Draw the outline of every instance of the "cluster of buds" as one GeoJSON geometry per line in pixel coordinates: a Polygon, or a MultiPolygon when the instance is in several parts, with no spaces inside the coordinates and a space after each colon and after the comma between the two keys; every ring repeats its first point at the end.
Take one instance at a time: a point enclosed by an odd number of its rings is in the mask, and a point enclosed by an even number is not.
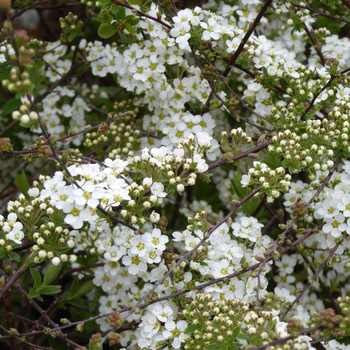
{"type": "Polygon", "coordinates": [[[290,26],[302,25],[305,21],[307,16],[308,17],[310,15],[310,11],[307,9],[303,9],[301,8],[296,11],[294,9],[289,2],[286,2],[286,8],[290,9],[292,11],[291,14],[291,18],[288,19],[286,25],[282,25],[282,29],[284,30],[290,26]]]}
{"type": "Polygon", "coordinates": [[[342,328],[348,328],[349,322],[349,318],[341,316],[336,314],[334,310],[329,308],[323,311],[317,312],[312,313],[311,320],[307,323],[311,327],[319,327],[319,330],[316,331],[313,336],[316,339],[321,339],[326,340],[332,337],[340,338],[346,335],[342,328]]]}
{"type": "Polygon", "coordinates": [[[84,22],[71,12],[69,12],[67,16],[63,18],[60,18],[60,26],[62,30],[62,33],[60,37],[61,42],[66,43],[67,41],[69,42],[73,40],[76,36],[81,35],[84,22]]]}
{"type": "Polygon", "coordinates": [[[24,97],[20,100],[22,100],[22,104],[19,109],[13,112],[12,113],[12,119],[20,121],[21,126],[28,127],[30,127],[36,124],[37,124],[38,118],[38,113],[34,111],[30,111],[31,107],[32,107],[30,102],[28,98],[24,97]]]}
{"type": "Polygon", "coordinates": [[[232,129],[229,136],[227,132],[222,132],[221,135],[221,143],[220,141],[221,146],[224,151],[224,159],[228,161],[232,158],[232,156],[239,153],[244,145],[251,143],[252,139],[240,128],[236,128],[238,129],[232,129]]]}
{"type": "Polygon", "coordinates": [[[121,315],[117,312],[113,312],[112,314],[108,316],[109,321],[112,328],[117,328],[121,326],[122,324],[122,320],[121,315]]]}
{"type": "Polygon", "coordinates": [[[313,29],[312,33],[313,33],[317,42],[321,43],[325,43],[327,36],[328,38],[331,34],[331,33],[327,28],[323,27],[321,28],[313,29]]]}
{"type": "Polygon", "coordinates": [[[278,198],[281,194],[286,192],[289,190],[291,177],[290,175],[285,173],[284,167],[279,167],[273,170],[264,163],[255,161],[253,163],[253,167],[249,169],[249,174],[242,177],[242,185],[246,186],[249,185],[255,185],[262,186],[261,192],[265,193],[267,196],[267,202],[273,202],[275,198],[278,198]]]}
{"type": "Polygon", "coordinates": [[[324,146],[319,146],[312,141],[308,133],[305,133],[300,136],[289,130],[285,130],[272,138],[273,144],[269,146],[268,151],[276,153],[283,157],[282,166],[289,169],[290,173],[296,173],[308,167],[316,169],[314,170],[327,170],[333,167],[333,162],[326,159],[333,156],[333,151],[331,150],[327,151],[324,146]]]}
{"type": "Polygon", "coordinates": [[[211,82],[212,82],[215,87],[216,91],[220,91],[224,89],[224,84],[221,79],[220,79],[216,68],[212,65],[206,65],[208,64],[204,65],[202,70],[201,73],[201,77],[211,82]]]}
{"type": "Polygon", "coordinates": [[[93,334],[89,340],[89,349],[94,350],[99,350],[103,348],[101,343],[100,345],[100,343],[102,339],[102,335],[99,333],[95,333],[97,334],[93,334]]]}
{"type": "Polygon", "coordinates": [[[187,305],[182,315],[190,325],[185,332],[190,335],[186,337],[184,349],[193,350],[208,348],[212,345],[220,345],[222,349],[228,348],[228,346],[234,344],[241,339],[247,340],[248,345],[258,345],[271,341],[271,330],[276,322],[273,319],[272,313],[265,311],[249,311],[249,307],[244,301],[224,299],[220,301],[212,301],[212,295],[197,295],[195,299],[191,303],[187,305]]]}
{"type": "Polygon", "coordinates": [[[327,130],[327,134],[330,139],[330,148],[341,151],[345,153],[346,157],[348,157],[350,153],[350,127],[349,120],[350,106],[350,102],[349,98],[343,98],[338,101],[338,106],[335,106],[334,108],[328,115],[329,120],[323,121],[324,126],[327,130]]]}
{"type": "Polygon", "coordinates": [[[86,138],[84,144],[85,146],[94,150],[99,154],[103,155],[105,146],[112,150],[109,152],[108,157],[112,159],[128,158],[134,156],[134,150],[139,149],[140,139],[139,141],[140,131],[138,130],[134,130],[128,121],[129,121],[130,117],[126,117],[109,124],[105,124],[97,130],[86,134],[86,138]],[[104,127],[108,125],[108,128],[104,127]]]}
{"type": "Polygon", "coordinates": [[[188,217],[188,220],[189,224],[187,227],[188,230],[193,231],[197,230],[198,229],[204,232],[206,232],[210,229],[210,225],[207,220],[207,213],[204,211],[201,212],[196,214],[195,213],[194,217],[188,217]]]}
{"type": "MultiPolygon", "coordinates": [[[[6,79],[2,81],[2,85],[6,88],[12,93],[17,93],[21,95],[21,96],[25,96],[28,93],[33,89],[33,85],[30,79],[29,73],[27,71],[21,72],[18,70],[20,69],[13,67],[10,72],[9,79],[6,79]]],[[[16,119],[20,119],[18,118],[13,118],[16,119]]]]}
{"type": "Polygon", "coordinates": [[[51,260],[52,264],[56,266],[63,262],[69,261],[73,264],[77,258],[75,254],[65,254],[75,246],[74,237],[70,236],[70,230],[61,226],[58,226],[52,221],[49,222],[41,225],[37,231],[33,233],[33,240],[37,244],[33,246],[33,250],[36,254],[34,261],[38,263],[42,262],[45,258],[51,260]]]}
{"type": "Polygon", "coordinates": [[[0,138],[0,152],[11,152],[13,149],[11,141],[9,138],[0,138]]]}
{"type": "MultiPolygon", "coordinates": [[[[300,120],[298,111],[294,103],[290,102],[287,106],[281,105],[277,105],[271,108],[271,114],[267,118],[270,124],[274,126],[276,129],[283,130],[290,130],[297,133],[300,129],[304,127],[305,123],[304,121],[300,120]]],[[[300,113],[304,109],[303,105],[300,113]]],[[[312,93],[311,96],[312,99],[312,93]]]]}

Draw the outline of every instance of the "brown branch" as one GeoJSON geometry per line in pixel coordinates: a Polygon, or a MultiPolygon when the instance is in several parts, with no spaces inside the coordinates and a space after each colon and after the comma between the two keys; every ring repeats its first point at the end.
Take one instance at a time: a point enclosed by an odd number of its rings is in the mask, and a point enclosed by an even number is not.
{"type": "MultiPolygon", "coordinates": [[[[341,310],[338,304],[334,298],[330,289],[324,283],[320,278],[319,281],[319,282],[322,289],[327,296],[331,303],[333,308],[338,314],[342,314],[341,310]]],[[[301,253],[302,258],[313,273],[315,275],[317,271],[316,270],[312,263],[305,254],[301,253]]]]}
{"type": "Polygon", "coordinates": [[[305,23],[303,25],[304,29],[308,36],[314,48],[318,55],[323,66],[325,66],[326,62],[321,50],[320,47],[319,47],[313,32],[313,30],[310,31],[305,23]]]}
{"type": "Polygon", "coordinates": [[[323,261],[312,277],[305,285],[302,290],[288,308],[281,317],[280,320],[283,321],[287,315],[292,309],[296,303],[300,300],[308,288],[311,284],[318,276],[323,269],[326,264],[333,256],[340,245],[342,241],[339,241],[335,246],[330,253],[323,261]]]}

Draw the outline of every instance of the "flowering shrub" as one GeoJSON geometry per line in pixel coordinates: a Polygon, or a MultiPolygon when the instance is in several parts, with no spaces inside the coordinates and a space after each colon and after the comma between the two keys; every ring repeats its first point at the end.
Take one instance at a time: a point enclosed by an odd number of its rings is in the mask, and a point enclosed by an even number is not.
{"type": "Polygon", "coordinates": [[[0,80],[0,152],[2,184],[0,190],[0,347],[6,349],[107,349],[272,350],[309,349],[350,350],[350,133],[350,2],[346,0],[279,0],[175,1],[108,0],[72,2],[56,0],[20,1],[0,0],[0,80]]]}

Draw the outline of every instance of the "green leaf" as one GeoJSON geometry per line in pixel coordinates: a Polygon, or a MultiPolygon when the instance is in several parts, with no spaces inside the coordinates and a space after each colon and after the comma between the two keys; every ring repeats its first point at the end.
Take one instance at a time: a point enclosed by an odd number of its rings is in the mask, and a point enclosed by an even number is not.
{"type": "Polygon", "coordinates": [[[68,41],[70,42],[74,40],[78,34],[77,32],[72,32],[68,37],[68,41]]]}
{"type": "Polygon", "coordinates": [[[270,168],[275,169],[280,166],[281,162],[281,157],[279,154],[270,152],[266,152],[265,155],[264,159],[264,163],[268,165],[270,168]]]}
{"type": "Polygon", "coordinates": [[[232,341],[232,342],[236,339],[240,332],[240,328],[239,327],[235,327],[232,331],[232,335],[230,337],[230,341],[232,341]]]}
{"type": "Polygon", "coordinates": [[[54,281],[58,275],[61,267],[60,266],[56,266],[52,264],[51,263],[46,273],[45,274],[43,284],[48,285],[54,281]]]}
{"type": "Polygon", "coordinates": [[[74,296],[76,297],[80,297],[85,295],[89,293],[94,287],[93,281],[89,280],[82,285],[78,291],[74,296]]]}
{"type": "Polygon", "coordinates": [[[5,104],[2,110],[2,117],[4,117],[8,115],[21,106],[21,102],[20,99],[14,98],[12,99],[11,99],[7,102],[5,104]]]}
{"type": "Polygon", "coordinates": [[[41,286],[42,282],[42,278],[39,272],[36,270],[32,268],[30,268],[30,272],[34,281],[34,289],[36,289],[41,286]]]}
{"type": "Polygon", "coordinates": [[[55,285],[47,286],[43,285],[36,291],[39,292],[41,294],[47,295],[56,294],[61,292],[61,286],[57,286],[55,285]]]}
{"type": "Polygon", "coordinates": [[[134,36],[135,36],[136,32],[133,26],[129,23],[127,23],[125,27],[125,28],[128,32],[134,36]]]}
{"type": "Polygon", "coordinates": [[[199,329],[199,325],[197,324],[193,324],[188,327],[186,329],[184,333],[185,334],[190,334],[194,332],[195,330],[199,329]]]}
{"type": "Polygon", "coordinates": [[[220,343],[217,343],[209,345],[204,349],[209,350],[227,350],[227,345],[225,344],[220,343]]]}
{"type": "Polygon", "coordinates": [[[31,299],[36,298],[41,295],[36,291],[37,290],[31,289],[28,295],[28,297],[31,299]]]}
{"type": "Polygon", "coordinates": [[[9,251],[8,254],[9,257],[14,260],[18,262],[20,262],[21,261],[20,256],[16,253],[12,251],[9,251]]]}
{"type": "Polygon", "coordinates": [[[72,306],[84,309],[86,309],[87,306],[85,302],[84,302],[80,299],[76,299],[78,300],[72,300],[67,303],[71,305],[72,305],[72,306]]]}
{"type": "Polygon", "coordinates": [[[98,34],[101,38],[106,39],[107,39],[114,35],[117,31],[117,29],[115,25],[107,23],[102,23],[99,28],[98,30],[98,34]]]}
{"type": "Polygon", "coordinates": [[[73,282],[70,288],[69,294],[69,298],[74,298],[75,294],[78,292],[79,288],[79,282],[77,278],[76,277],[73,281],[73,282]]]}
{"type": "Polygon", "coordinates": [[[125,8],[122,6],[113,6],[111,9],[112,14],[113,14],[115,19],[120,20],[124,19],[126,16],[125,8]]]}
{"type": "Polygon", "coordinates": [[[241,173],[239,169],[234,173],[234,176],[232,180],[231,179],[231,184],[234,191],[240,199],[242,199],[249,194],[249,190],[247,187],[243,187],[241,183],[242,174],[241,173]]]}
{"type": "Polygon", "coordinates": [[[238,350],[239,349],[237,345],[235,344],[230,344],[228,348],[228,350],[238,350]]]}
{"type": "Polygon", "coordinates": [[[28,180],[25,173],[23,169],[22,168],[21,172],[15,175],[15,181],[16,185],[22,194],[23,194],[29,199],[28,191],[30,187],[28,180]]]}

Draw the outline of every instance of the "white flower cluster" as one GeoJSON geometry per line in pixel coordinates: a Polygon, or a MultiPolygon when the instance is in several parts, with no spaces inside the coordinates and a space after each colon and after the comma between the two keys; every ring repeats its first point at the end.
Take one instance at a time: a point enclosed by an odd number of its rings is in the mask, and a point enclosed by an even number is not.
{"type": "Polygon", "coordinates": [[[15,56],[15,50],[14,50],[12,45],[7,43],[8,42],[4,41],[0,43],[0,64],[4,63],[10,59],[10,58],[15,56]]]}
{"type": "Polygon", "coordinates": [[[181,349],[181,343],[185,341],[185,336],[184,332],[188,325],[186,321],[182,320],[176,322],[177,308],[172,302],[162,302],[147,308],[145,313],[141,319],[142,321],[139,328],[139,334],[138,345],[142,348],[156,348],[157,343],[165,339],[172,339],[171,344],[174,349],[181,349]]]}
{"type": "MultiPolygon", "coordinates": [[[[350,161],[345,161],[340,172],[335,172],[328,184],[319,195],[319,199],[316,203],[311,205],[313,214],[306,212],[301,212],[305,221],[310,222],[314,219],[320,220],[322,224],[319,232],[311,237],[312,240],[316,240],[318,246],[322,249],[334,248],[337,239],[343,237],[344,239],[341,245],[337,250],[337,254],[342,254],[345,248],[350,248],[350,161]]],[[[318,171],[315,180],[309,185],[300,181],[291,184],[289,192],[284,195],[285,200],[284,205],[289,212],[296,215],[298,204],[302,206],[310,200],[317,189],[322,183],[327,175],[327,172],[318,171]]]]}
{"type": "MultiPolygon", "coordinates": [[[[226,276],[238,271],[242,268],[242,258],[251,265],[258,262],[257,258],[262,257],[267,250],[269,245],[272,241],[270,237],[261,235],[261,229],[263,225],[257,222],[255,218],[242,217],[230,226],[225,222],[211,234],[205,246],[206,253],[199,260],[195,259],[190,262],[190,267],[194,270],[198,271],[202,276],[210,275],[216,278],[226,276]],[[251,241],[255,243],[253,248],[249,247],[251,241]]],[[[256,296],[256,291],[255,289],[258,285],[258,278],[247,275],[236,278],[232,278],[227,281],[205,288],[206,292],[213,295],[214,300],[220,299],[222,295],[231,300],[235,298],[249,302],[253,300],[256,296]]],[[[186,230],[181,232],[177,231],[173,233],[173,241],[182,243],[183,250],[190,251],[202,240],[204,235],[202,231],[196,230],[193,232],[186,230]]],[[[262,298],[266,291],[267,283],[266,279],[262,274],[260,277],[260,285],[259,294],[262,298]]]]}
{"type": "Polygon", "coordinates": [[[66,214],[64,219],[67,224],[71,225],[74,229],[78,229],[82,228],[85,222],[93,224],[100,219],[95,209],[100,205],[103,209],[107,209],[113,205],[117,206],[123,201],[131,200],[127,187],[128,185],[126,181],[118,176],[126,167],[128,162],[120,160],[106,160],[106,167],[102,168],[99,164],[84,164],[80,166],[73,165],[67,168],[69,172],[75,181],[73,184],[67,184],[65,180],[62,172],[56,172],[55,175],[44,182],[44,188],[41,193],[41,199],[49,198],[52,205],[66,214]]]}

